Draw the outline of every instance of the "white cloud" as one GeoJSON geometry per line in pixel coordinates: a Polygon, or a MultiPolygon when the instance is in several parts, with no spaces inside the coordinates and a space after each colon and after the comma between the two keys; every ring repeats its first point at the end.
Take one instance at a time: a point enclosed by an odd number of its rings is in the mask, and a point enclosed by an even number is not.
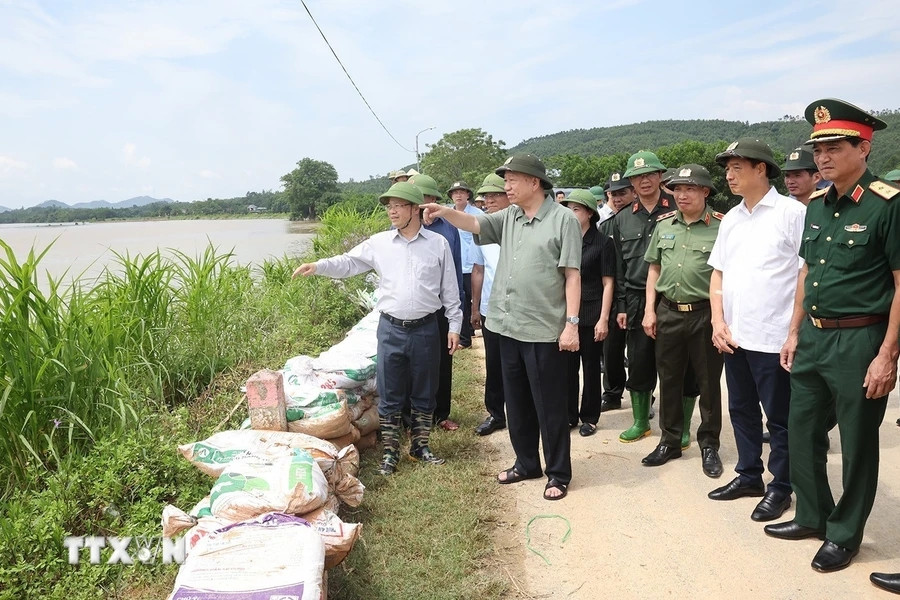
{"type": "Polygon", "coordinates": [[[138,157],[136,144],[129,142],[124,145],[122,152],[123,161],[126,165],[143,169],[150,167],[151,161],[149,157],[138,157]]]}
{"type": "Polygon", "coordinates": [[[78,168],[76,162],[66,157],[58,157],[53,159],[52,164],[54,168],[62,170],[73,170],[78,168]]]}
{"type": "Polygon", "coordinates": [[[26,162],[6,156],[0,155],[0,177],[11,173],[14,171],[20,171],[26,169],[28,166],[26,162]]]}

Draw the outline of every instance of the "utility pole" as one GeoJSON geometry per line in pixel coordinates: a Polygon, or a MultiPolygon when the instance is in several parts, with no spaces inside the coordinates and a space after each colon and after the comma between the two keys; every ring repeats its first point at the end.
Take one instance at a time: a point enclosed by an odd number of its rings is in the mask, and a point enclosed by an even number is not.
{"type": "Polygon", "coordinates": [[[418,141],[419,135],[424,132],[432,130],[437,127],[433,126],[422,130],[417,133],[415,137],[415,147],[417,162],[417,171],[421,172],[420,161],[420,157],[418,141]]]}

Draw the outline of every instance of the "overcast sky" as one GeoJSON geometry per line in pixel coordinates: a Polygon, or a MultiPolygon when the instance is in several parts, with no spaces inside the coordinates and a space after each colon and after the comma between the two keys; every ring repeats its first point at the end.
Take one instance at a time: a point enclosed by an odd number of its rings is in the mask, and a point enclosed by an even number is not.
{"type": "MultiPolygon", "coordinates": [[[[0,0],[0,205],[16,208],[54,199],[69,203],[104,199],[113,202],[144,194],[186,201],[280,188],[279,178],[306,156],[334,164],[341,180],[379,175],[415,161],[415,154],[397,146],[374,120],[319,36],[299,0],[43,1],[0,0]]],[[[900,36],[894,0],[845,1],[665,2],[637,1],[307,0],[308,6],[372,107],[404,147],[413,150],[417,131],[436,126],[419,136],[420,150],[457,128],[480,127],[511,146],[524,139],[563,130],[676,118],[715,118],[756,122],[801,113],[811,100],[837,96],[869,109],[900,108],[900,36]]]]}

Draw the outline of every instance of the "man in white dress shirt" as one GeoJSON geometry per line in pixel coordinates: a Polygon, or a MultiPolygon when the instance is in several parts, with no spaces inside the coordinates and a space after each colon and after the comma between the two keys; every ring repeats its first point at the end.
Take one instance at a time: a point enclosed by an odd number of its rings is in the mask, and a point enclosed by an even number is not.
{"type": "Polygon", "coordinates": [[[445,461],[435,456],[428,445],[434,410],[441,350],[436,313],[443,307],[449,321],[448,350],[451,354],[458,348],[462,316],[455,267],[449,244],[441,235],[424,229],[421,223],[419,206],[423,204],[423,194],[415,185],[405,182],[393,184],[379,199],[385,206],[394,229],[375,234],[343,255],[303,264],[295,270],[294,276],[318,274],[335,278],[345,278],[374,269],[380,277],[376,309],[382,312],[377,331],[377,382],[379,397],[378,409],[384,453],[379,472],[388,476],[395,471],[399,457],[401,410],[407,402],[411,407],[411,457],[429,464],[441,464],[445,461]]]}
{"type": "Polygon", "coordinates": [[[768,521],[778,518],[792,504],[787,429],[790,398],[790,376],[780,365],[780,349],[787,337],[800,267],[799,251],[806,209],[802,204],[777,193],[768,181],[779,176],[780,170],[768,145],[756,139],[742,137],[716,156],[716,161],[725,168],[727,182],[732,192],[743,197],[742,202],[726,214],[708,262],[713,267],[710,288],[714,345],[724,354],[730,416],[738,452],[737,475],[730,483],[709,493],[711,500],[729,500],[749,496],[764,496],[750,516],[754,521],[768,521]],[[763,482],[762,441],[763,425],[760,404],[764,410],[771,439],[768,469],[773,478],[767,489],[763,482]]]}

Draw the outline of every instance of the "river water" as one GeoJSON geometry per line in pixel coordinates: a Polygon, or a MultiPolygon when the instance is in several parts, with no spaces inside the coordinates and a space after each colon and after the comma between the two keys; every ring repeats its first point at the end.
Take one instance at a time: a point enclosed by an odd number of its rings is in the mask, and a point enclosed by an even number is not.
{"type": "MultiPolygon", "coordinates": [[[[230,252],[234,254],[233,261],[242,265],[258,265],[268,258],[300,255],[308,249],[314,236],[314,224],[278,219],[235,219],[231,220],[194,220],[140,221],[51,225],[43,224],[0,225],[0,238],[13,249],[19,262],[23,262],[33,246],[36,254],[52,243],[52,247],[40,263],[41,269],[66,282],[76,278],[88,283],[95,279],[109,263],[116,261],[114,252],[133,256],[161,250],[176,249],[192,257],[201,254],[210,243],[222,253],[230,252]]],[[[40,276],[41,288],[46,286],[46,276],[40,276]]]]}

